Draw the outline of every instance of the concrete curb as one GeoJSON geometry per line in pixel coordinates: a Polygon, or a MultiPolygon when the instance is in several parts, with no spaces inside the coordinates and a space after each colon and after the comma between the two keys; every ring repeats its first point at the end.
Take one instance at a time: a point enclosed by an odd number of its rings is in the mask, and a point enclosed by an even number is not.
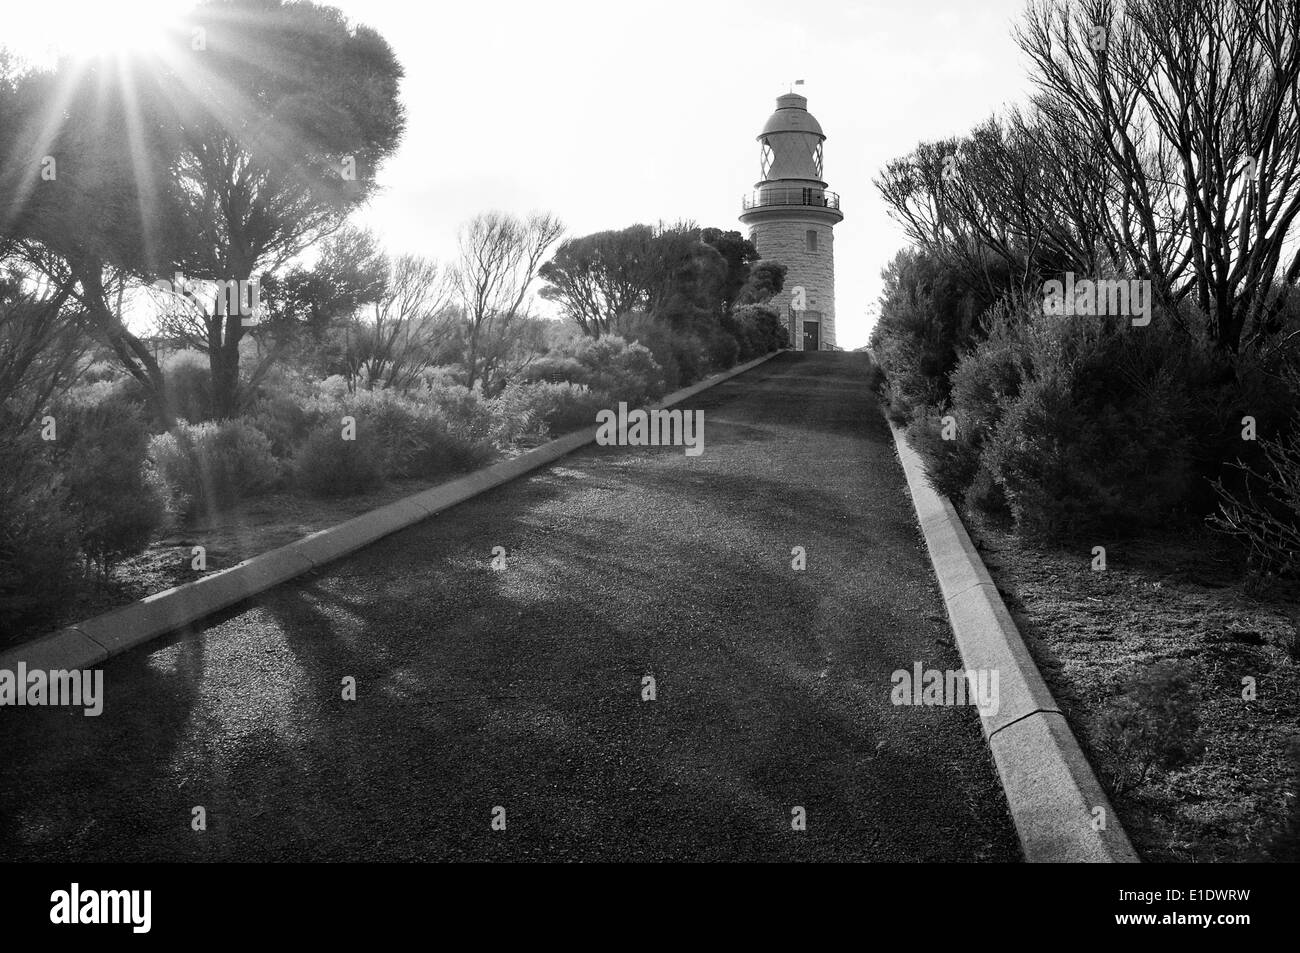
{"type": "MultiPolygon", "coordinates": [[[[15,670],[21,661],[30,669],[88,669],[109,658],[188,625],[349,554],[508,481],[542,467],[594,441],[597,427],[593,426],[571,433],[513,458],[402,499],[227,568],[55,632],[0,654],[0,669],[15,670]]],[[[760,365],[783,352],[775,351],[668,395],[651,408],[668,408],[760,365]]]]}
{"type": "Polygon", "coordinates": [[[1103,790],[1032,659],[983,562],[953,506],[929,485],[923,462],[907,440],[903,430],[889,422],[964,667],[998,672],[1000,703],[997,711],[981,716],[981,724],[1001,780],[1026,859],[1031,862],[1139,862],[1137,856],[1103,790]],[[1105,829],[1093,830],[1098,817],[1104,819],[1105,829]]]}

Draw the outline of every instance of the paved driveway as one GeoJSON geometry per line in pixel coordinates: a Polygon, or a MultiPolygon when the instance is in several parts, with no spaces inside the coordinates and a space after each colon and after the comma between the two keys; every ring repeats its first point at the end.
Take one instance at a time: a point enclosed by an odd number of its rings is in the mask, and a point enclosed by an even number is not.
{"type": "Polygon", "coordinates": [[[897,669],[960,667],[886,426],[866,388],[860,354],[785,354],[690,401],[705,412],[705,452],[694,458],[675,448],[591,447],[209,621],[205,627],[108,662],[105,714],[0,708],[0,856],[9,859],[449,859],[990,861],[1020,858],[1014,832],[972,708],[893,707],[890,676],[897,669]],[[505,572],[490,568],[494,546],[508,550],[505,572]],[[190,829],[196,805],[206,808],[207,831],[190,829]],[[357,700],[341,699],[344,677],[356,678],[357,700]],[[791,829],[795,806],[806,810],[807,830],[791,829]],[[641,700],[646,675],[655,678],[656,701],[641,700]],[[795,546],[806,550],[806,570],[790,567],[795,546]],[[506,830],[491,829],[497,806],[505,809],[506,830]]]}

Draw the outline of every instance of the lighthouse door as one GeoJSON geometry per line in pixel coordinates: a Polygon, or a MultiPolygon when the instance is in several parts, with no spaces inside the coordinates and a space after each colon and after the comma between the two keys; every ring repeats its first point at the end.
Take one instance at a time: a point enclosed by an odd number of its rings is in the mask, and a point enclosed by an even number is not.
{"type": "Polygon", "coordinates": [[[820,344],[820,336],[819,338],[820,325],[819,321],[805,319],[803,323],[803,351],[815,351],[819,350],[820,344]]]}

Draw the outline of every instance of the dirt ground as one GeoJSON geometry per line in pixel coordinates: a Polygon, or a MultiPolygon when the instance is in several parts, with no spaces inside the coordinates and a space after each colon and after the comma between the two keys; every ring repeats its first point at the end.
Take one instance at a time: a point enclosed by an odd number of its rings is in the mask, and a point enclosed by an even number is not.
{"type": "Polygon", "coordinates": [[[1138,852],[1148,861],[1232,862],[1259,859],[1294,809],[1296,764],[1287,752],[1291,741],[1300,737],[1300,667],[1296,643],[1300,636],[1300,600],[1294,586],[1252,595],[1225,538],[1208,530],[1139,539],[1084,541],[1071,551],[1039,548],[978,517],[970,517],[970,532],[1043,674],[1090,759],[1104,777],[1111,766],[1093,735],[1101,712],[1126,678],[1163,659],[1189,660],[1196,668],[1203,697],[1201,719],[1206,741],[1204,753],[1192,764],[1156,777],[1113,802],[1138,852]],[[1106,547],[1106,570],[1093,571],[1092,546],[1106,547]],[[1257,699],[1243,701],[1243,678],[1255,678],[1257,699]]]}

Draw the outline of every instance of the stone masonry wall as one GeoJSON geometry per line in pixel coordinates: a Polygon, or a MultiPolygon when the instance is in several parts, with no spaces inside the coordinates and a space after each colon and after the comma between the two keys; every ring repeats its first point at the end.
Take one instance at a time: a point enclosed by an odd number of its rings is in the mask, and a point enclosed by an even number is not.
{"type": "MultiPolygon", "coordinates": [[[[769,303],[786,319],[794,286],[803,286],[807,293],[807,311],[821,313],[821,342],[835,345],[833,228],[824,222],[800,217],[796,213],[787,218],[757,224],[751,228],[750,235],[762,258],[777,260],[788,267],[783,291],[769,303]],[[806,250],[805,232],[809,230],[817,231],[817,249],[815,253],[806,250]]],[[[791,339],[796,349],[802,349],[803,327],[790,327],[791,339]]]]}

